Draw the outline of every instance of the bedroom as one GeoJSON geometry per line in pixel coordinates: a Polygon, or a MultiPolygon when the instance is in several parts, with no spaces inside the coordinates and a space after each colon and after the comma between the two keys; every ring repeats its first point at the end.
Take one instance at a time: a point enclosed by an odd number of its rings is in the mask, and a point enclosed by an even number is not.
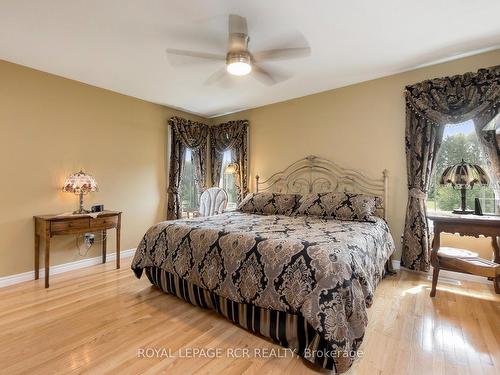
{"type": "MultiPolygon", "coordinates": [[[[3,1],[0,6],[0,109],[2,185],[0,223],[0,372],[10,373],[195,373],[243,372],[312,373],[331,371],[354,373],[500,373],[500,299],[493,282],[481,273],[499,272],[493,258],[500,231],[498,216],[498,163],[483,137],[485,133],[498,154],[498,118],[493,116],[499,107],[500,29],[495,19],[500,9],[497,1],[483,0],[473,4],[428,1],[402,5],[392,1],[335,4],[321,0],[305,7],[301,2],[184,1],[124,2],[3,1]],[[153,286],[146,276],[138,280],[130,268],[137,248],[149,228],[181,215],[172,228],[204,227],[208,234],[220,232],[274,241],[292,226],[305,234],[290,234],[286,244],[314,240],[326,249],[338,240],[346,246],[356,242],[365,251],[385,241],[385,254],[356,260],[353,274],[366,273],[363,287],[347,289],[357,303],[363,328],[352,337],[353,345],[328,363],[309,363],[304,347],[292,347],[298,339],[297,319],[307,316],[306,308],[277,306],[287,294],[283,274],[265,262],[266,289],[274,289],[274,300],[257,302],[242,296],[240,265],[233,265],[241,254],[268,256],[252,247],[224,260],[226,288],[214,286],[226,303],[225,315],[194,306],[153,286]],[[352,190],[382,199],[372,221],[342,220],[328,212],[318,214],[304,203],[309,193],[352,190]],[[217,75],[225,69],[229,27],[249,35],[248,51],[253,54],[276,48],[297,48],[295,58],[250,63],[252,70],[247,76],[217,75]],[[256,214],[236,209],[247,193],[278,193],[285,183],[294,185],[301,195],[286,214],[256,214]],[[466,186],[466,209],[475,211],[476,197],[484,215],[450,213],[461,205],[460,188],[438,183],[446,167],[460,164],[453,139],[466,139],[459,151],[472,171],[485,171],[475,186],[466,186]],[[215,185],[229,191],[227,213],[198,217],[200,192],[215,185]],[[68,178],[81,170],[95,179],[99,190],[83,195],[83,209],[104,205],[106,212],[72,216],[80,201],[68,178]],[[474,252],[479,266],[458,256],[431,253],[433,232],[442,230],[440,245],[474,252]],[[226,306],[243,313],[242,303],[252,307],[251,329],[232,323],[226,306]],[[418,178],[411,147],[424,146],[429,170],[418,178]],[[418,85],[427,80],[436,87],[444,82],[454,89],[446,100],[418,85]],[[175,138],[172,129],[190,128],[189,137],[203,139],[192,148],[175,138]],[[463,236],[445,226],[464,224],[490,232],[463,236]],[[222,56],[223,61],[179,56],[178,49],[222,56]],[[197,186],[195,155],[204,155],[204,186],[197,186]],[[436,260],[443,260],[435,296],[430,297],[436,260]],[[273,315],[257,330],[257,310],[273,315]],[[423,221],[410,220],[404,237],[408,201],[412,216],[423,217],[423,221]],[[183,162],[175,156],[175,143],[185,150],[183,162]],[[357,226],[365,235],[344,238],[357,226]],[[282,318],[294,329],[279,331],[282,318]],[[225,138],[233,140],[231,147],[219,146],[225,138]],[[184,172],[173,174],[176,159],[184,172]],[[272,338],[270,319],[279,327],[272,338]],[[239,16],[233,26],[229,26],[230,15],[239,16]],[[385,222],[390,234],[381,240],[385,222]],[[488,127],[476,131],[481,119],[488,127]],[[462,265],[462,273],[448,270],[462,265]],[[418,89],[430,95],[417,97],[418,89]],[[455,111],[447,115],[435,109],[455,111]],[[396,275],[386,272],[393,265],[396,275]]],[[[211,277],[185,288],[200,297],[216,279],[211,277]]],[[[312,337],[323,339],[326,322],[313,327],[312,337]]],[[[182,279],[175,269],[167,266],[179,279],[163,274],[170,287],[182,279]]],[[[248,279],[257,280],[258,269],[245,268],[248,279]]],[[[313,326],[321,314],[310,312],[308,324],[313,326]]],[[[303,276],[313,269],[308,262],[297,274],[303,276]]]]}

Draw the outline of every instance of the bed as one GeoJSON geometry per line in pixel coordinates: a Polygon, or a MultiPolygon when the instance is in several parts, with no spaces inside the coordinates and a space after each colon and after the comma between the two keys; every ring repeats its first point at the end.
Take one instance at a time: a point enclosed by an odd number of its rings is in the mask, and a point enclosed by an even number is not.
{"type": "Polygon", "coordinates": [[[308,216],[276,215],[258,215],[236,211],[210,217],[160,222],[150,228],[141,241],[132,263],[132,269],[138,278],[145,274],[154,285],[197,306],[213,309],[241,327],[269,338],[320,367],[340,373],[348,370],[356,357],[356,353],[362,341],[367,323],[366,308],[371,305],[376,287],[384,275],[386,265],[394,250],[394,243],[385,219],[387,207],[387,175],[384,171],[383,179],[369,179],[357,172],[341,169],[332,162],[311,156],[297,162],[263,182],[256,176],[256,190],[302,193],[325,191],[353,191],[377,195],[386,198],[373,222],[344,221],[308,216]]]}

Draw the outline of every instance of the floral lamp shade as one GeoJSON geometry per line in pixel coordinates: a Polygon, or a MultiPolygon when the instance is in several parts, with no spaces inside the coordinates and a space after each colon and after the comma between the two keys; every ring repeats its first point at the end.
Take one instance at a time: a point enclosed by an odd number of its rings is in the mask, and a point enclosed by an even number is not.
{"type": "Polygon", "coordinates": [[[98,191],[98,186],[96,181],[93,176],[87,174],[82,171],[78,171],[80,172],[73,174],[66,179],[63,186],[62,190],[65,192],[69,192],[77,194],[81,193],[85,194],[89,192],[94,192],[98,191]]]}
{"type": "Polygon", "coordinates": [[[82,171],[78,171],[80,172],[73,174],[66,179],[63,186],[62,191],[77,194],[79,195],[79,210],[75,211],[74,214],[84,214],[90,212],[83,208],[83,195],[90,192],[94,192],[98,191],[98,186],[96,181],[93,176],[87,174],[82,171]]]}

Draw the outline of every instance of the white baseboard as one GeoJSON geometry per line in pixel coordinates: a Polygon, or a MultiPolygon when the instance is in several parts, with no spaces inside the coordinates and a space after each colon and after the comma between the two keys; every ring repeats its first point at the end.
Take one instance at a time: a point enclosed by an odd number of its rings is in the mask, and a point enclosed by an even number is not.
{"type": "MultiPolygon", "coordinates": [[[[51,266],[50,269],[50,275],[53,275],[77,269],[95,265],[102,263],[102,256],[96,256],[98,257],[89,258],[63,264],[51,266]]],[[[0,288],[26,281],[34,280],[34,271],[29,271],[23,273],[1,277],[0,278],[0,288]]],[[[136,249],[128,249],[120,252],[120,258],[127,258],[134,255],[136,249]]],[[[106,261],[112,261],[116,259],[116,253],[111,253],[106,255],[106,261]]],[[[40,269],[39,273],[41,279],[45,276],[45,269],[40,269]]]]}
{"type": "MultiPolygon", "coordinates": [[[[445,270],[440,270],[439,274],[439,278],[466,281],[470,281],[484,284],[488,284],[492,283],[488,279],[484,277],[456,272],[445,270]]],[[[393,268],[396,269],[403,269],[410,272],[415,272],[420,274],[423,276],[432,276],[433,269],[432,266],[429,272],[423,272],[411,270],[400,266],[400,260],[392,260],[393,268]]]]}
{"type": "MultiPolygon", "coordinates": [[[[101,264],[102,260],[102,256],[96,256],[98,257],[83,259],[78,261],[52,266],[50,268],[51,275],[53,275],[85,267],[101,264]]],[[[440,270],[440,277],[456,280],[463,280],[487,284],[492,283],[485,278],[478,276],[444,270],[440,270]]],[[[0,277],[0,288],[26,281],[34,280],[34,271],[28,271],[28,272],[12,275],[0,277]]],[[[121,251],[120,258],[127,258],[134,255],[136,249],[130,249],[121,251]]],[[[400,260],[392,260],[393,269],[397,270],[401,269],[400,260]]],[[[429,273],[410,270],[403,267],[407,271],[421,273],[423,276],[432,275],[432,267],[429,273]]],[[[111,261],[116,259],[116,253],[112,253],[107,255],[106,260],[111,261]]],[[[44,278],[45,271],[44,269],[40,269],[40,278],[44,278]]]]}

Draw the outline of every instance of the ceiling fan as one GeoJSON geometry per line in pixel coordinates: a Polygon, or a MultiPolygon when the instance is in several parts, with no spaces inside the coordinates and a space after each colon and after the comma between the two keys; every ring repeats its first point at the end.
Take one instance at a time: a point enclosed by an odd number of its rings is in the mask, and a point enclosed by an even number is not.
{"type": "Polygon", "coordinates": [[[224,78],[228,74],[236,76],[242,76],[252,73],[253,77],[268,85],[272,85],[280,81],[280,74],[271,72],[258,64],[270,60],[284,60],[310,56],[310,46],[273,49],[252,53],[248,49],[249,40],[246,18],[236,15],[229,15],[229,16],[229,30],[228,51],[225,56],[217,54],[168,48],[166,52],[170,55],[185,56],[195,58],[225,62],[225,66],[220,69],[210,76],[205,82],[205,84],[212,84],[224,78]]]}

